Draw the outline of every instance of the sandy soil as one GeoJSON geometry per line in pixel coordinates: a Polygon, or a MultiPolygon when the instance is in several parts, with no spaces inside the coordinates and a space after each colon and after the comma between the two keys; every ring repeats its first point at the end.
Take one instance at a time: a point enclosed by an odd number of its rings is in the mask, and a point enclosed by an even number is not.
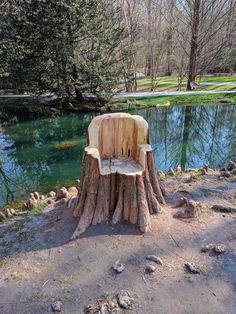
{"type": "Polygon", "coordinates": [[[27,220],[20,220],[4,226],[0,226],[0,313],[6,314],[37,313],[50,313],[52,301],[61,300],[63,304],[62,313],[83,313],[85,306],[95,299],[117,293],[124,289],[132,293],[134,300],[133,309],[126,312],[143,314],[204,313],[225,314],[236,313],[236,214],[228,213],[217,213],[210,209],[211,205],[218,203],[236,206],[236,179],[218,179],[212,176],[189,184],[182,179],[169,179],[165,181],[167,194],[165,212],[152,218],[152,231],[144,235],[140,234],[136,227],[125,223],[115,226],[105,223],[91,228],[78,240],[72,242],[68,241],[77,223],[76,219],[72,217],[72,211],[64,207],[48,207],[42,215],[33,217],[27,220]],[[175,206],[179,198],[184,196],[202,202],[204,206],[204,211],[198,218],[183,220],[174,219],[173,215],[177,210],[175,206]],[[147,263],[146,257],[151,254],[157,255],[164,262],[153,274],[145,274],[144,270],[147,263]],[[226,253],[219,255],[200,252],[201,248],[208,243],[223,244],[227,247],[226,253]],[[201,274],[188,274],[183,266],[185,262],[195,263],[201,270],[201,274]],[[118,258],[125,266],[125,270],[120,274],[113,273],[112,266],[118,258]]]}

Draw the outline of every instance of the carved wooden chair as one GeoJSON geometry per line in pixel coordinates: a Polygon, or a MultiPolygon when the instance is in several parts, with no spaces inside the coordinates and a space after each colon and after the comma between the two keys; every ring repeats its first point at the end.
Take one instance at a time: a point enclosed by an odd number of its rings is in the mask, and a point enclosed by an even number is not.
{"type": "Polygon", "coordinates": [[[81,182],[81,187],[78,196],[77,205],[74,211],[74,215],[79,218],[79,223],[72,237],[74,239],[88,228],[91,224],[95,225],[103,221],[110,219],[115,224],[123,218],[133,224],[137,224],[142,232],[147,232],[150,224],[150,214],[161,212],[161,204],[165,203],[163,196],[161,192],[155,169],[153,151],[150,144],[148,123],[140,116],[126,113],[103,114],[94,118],[88,128],[87,143],[84,153],[81,182]]]}

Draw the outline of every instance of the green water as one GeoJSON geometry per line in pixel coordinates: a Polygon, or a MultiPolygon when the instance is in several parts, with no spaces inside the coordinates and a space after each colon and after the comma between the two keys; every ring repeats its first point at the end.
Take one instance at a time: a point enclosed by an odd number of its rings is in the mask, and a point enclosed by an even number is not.
{"type": "MultiPolygon", "coordinates": [[[[75,179],[79,178],[80,174],[83,149],[86,143],[86,130],[91,120],[96,114],[72,114],[65,116],[46,118],[16,123],[8,126],[3,126],[0,130],[0,205],[25,196],[32,191],[46,192],[58,186],[67,186],[72,185],[75,179]]],[[[236,157],[236,105],[216,105],[214,106],[174,106],[166,108],[153,108],[132,112],[143,116],[148,122],[150,127],[152,144],[155,152],[156,167],[165,171],[180,164],[183,168],[190,167],[198,167],[208,162],[212,167],[217,167],[236,157]]]]}

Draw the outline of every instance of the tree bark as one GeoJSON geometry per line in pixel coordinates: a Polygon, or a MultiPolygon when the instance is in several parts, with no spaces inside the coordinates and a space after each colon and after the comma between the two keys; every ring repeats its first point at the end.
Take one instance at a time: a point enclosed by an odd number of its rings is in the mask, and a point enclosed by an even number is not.
{"type": "Polygon", "coordinates": [[[152,55],[151,38],[151,0],[148,0],[147,5],[147,40],[147,47],[146,64],[146,76],[151,76],[152,64],[152,55]]]}
{"type": "Polygon", "coordinates": [[[191,84],[189,83],[194,82],[194,81],[196,77],[196,63],[197,59],[198,39],[199,32],[200,16],[200,12],[201,0],[194,0],[193,15],[192,24],[191,39],[191,43],[189,61],[188,79],[187,86],[187,90],[191,90],[191,84]]]}

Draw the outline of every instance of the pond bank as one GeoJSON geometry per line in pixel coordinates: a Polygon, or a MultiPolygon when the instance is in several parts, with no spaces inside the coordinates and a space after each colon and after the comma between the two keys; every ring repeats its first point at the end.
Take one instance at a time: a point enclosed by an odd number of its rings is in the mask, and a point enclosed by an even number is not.
{"type": "MultiPolygon", "coordinates": [[[[0,222],[4,223],[9,221],[9,218],[13,218],[16,216],[26,217],[39,214],[42,209],[48,204],[55,204],[56,206],[67,205],[69,209],[74,201],[69,198],[76,196],[80,187],[80,180],[76,179],[74,183],[75,185],[68,188],[63,187],[54,189],[43,194],[41,194],[36,191],[29,194],[27,198],[20,199],[0,207],[0,222]]],[[[209,181],[218,183],[218,182],[223,180],[236,183],[236,162],[230,161],[228,165],[220,169],[212,169],[207,165],[200,168],[189,168],[184,171],[182,171],[179,165],[175,171],[171,167],[168,172],[165,173],[159,169],[157,173],[164,195],[165,193],[165,182],[170,182],[167,180],[174,180],[181,183],[181,187],[185,187],[185,192],[188,193],[189,186],[192,186],[192,183],[199,181],[209,181]]],[[[234,205],[236,206],[236,200],[234,205]]]]}
{"type": "Polygon", "coordinates": [[[78,113],[95,112],[102,113],[122,111],[128,111],[148,108],[153,107],[177,105],[208,104],[236,104],[236,92],[231,93],[217,92],[206,93],[193,94],[189,93],[175,93],[163,95],[163,92],[159,95],[154,94],[152,95],[142,95],[142,93],[137,93],[132,96],[125,96],[125,93],[122,97],[116,96],[109,101],[101,100],[97,100],[93,97],[87,98],[80,103],[71,100],[53,99],[53,97],[35,97],[27,95],[7,97],[0,96],[0,120],[3,123],[13,122],[28,119],[37,118],[43,116],[50,116],[61,115],[69,113],[78,113]]]}

